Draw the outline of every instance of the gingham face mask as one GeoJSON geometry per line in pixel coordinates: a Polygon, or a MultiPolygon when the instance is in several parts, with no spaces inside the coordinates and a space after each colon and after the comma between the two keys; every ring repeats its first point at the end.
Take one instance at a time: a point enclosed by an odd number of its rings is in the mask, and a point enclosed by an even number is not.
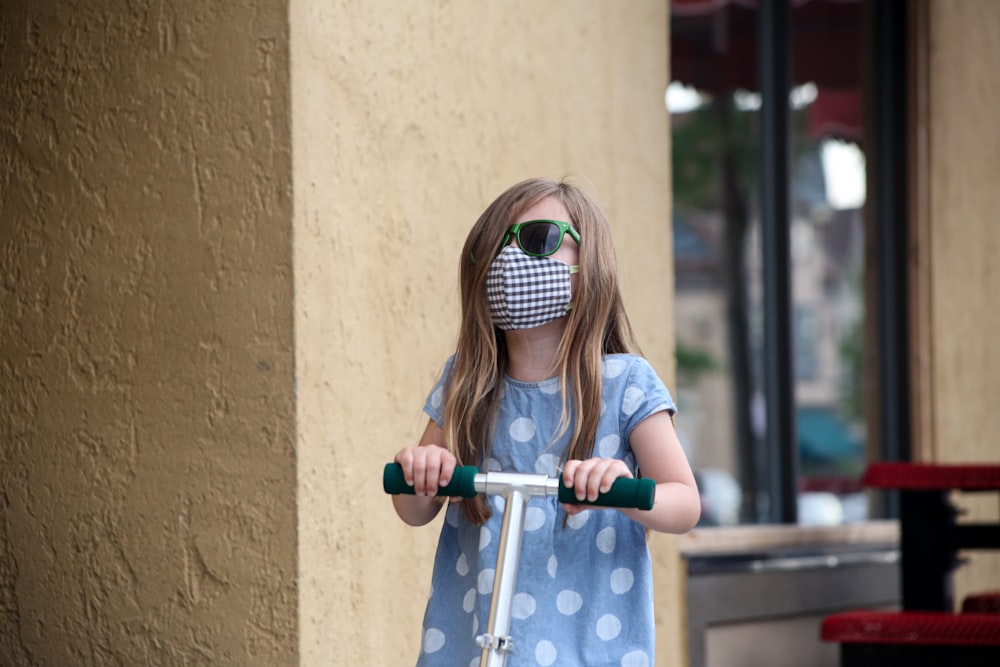
{"type": "Polygon", "coordinates": [[[493,261],[488,272],[486,287],[493,324],[503,330],[527,329],[539,326],[565,315],[572,306],[571,274],[578,272],[579,267],[569,265],[547,257],[533,257],[526,254],[515,245],[505,247],[493,261]]]}

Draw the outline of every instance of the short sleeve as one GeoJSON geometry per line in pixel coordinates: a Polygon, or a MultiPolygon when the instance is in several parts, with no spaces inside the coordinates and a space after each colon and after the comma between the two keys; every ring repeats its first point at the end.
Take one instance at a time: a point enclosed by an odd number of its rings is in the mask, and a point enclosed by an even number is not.
{"type": "Polygon", "coordinates": [[[667,388],[647,360],[641,357],[636,357],[631,365],[622,398],[621,412],[622,430],[627,440],[634,428],[646,418],[660,411],[666,411],[672,416],[676,411],[676,406],[667,388]]]}
{"type": "Polygon", "coordinates": [[[447,393],[447,386],[450,379],[454,360],[453,354],[445,363],[443,370],[442,370],[436,383],[428,395],[423,410],[439,426],[443,427],[444,405],[447,393]]]}

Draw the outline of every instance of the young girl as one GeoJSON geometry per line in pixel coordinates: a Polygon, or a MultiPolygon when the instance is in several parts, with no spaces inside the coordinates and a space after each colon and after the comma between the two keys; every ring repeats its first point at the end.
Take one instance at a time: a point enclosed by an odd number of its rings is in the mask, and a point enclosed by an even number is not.
{"type": "MultiPolygon", "coordinates": [[[[474,465],[485,471],[560,474],[578,498],[593,500],[619,477],[640,476],[656,480],[654,507],[649,511],[562,505],[553,497],[531,499],[526,516],[510,630],[514,646],[507,665],[615,665],[651,667],[654,663],[654,625],[652,579],[646,529],[683,534],[698,522],[700,503],[694,478],[672,424],[674,402],[651,366],[639,355],[621,299],[609,224],[602,210],[584,192],[569,183],[530,178],[507,189],[483,212],[468,236],[459,261],[462,315],[459,340],[424,408],[430,419],[418,445],[402,449],[395,457],[416,494],[393,496],[395,511],[410,526],[428,524],[446,503],[434,492],[449,482],[456,465],[474,465]]],[[[449,503],[437,550],[418,666],[478,666],[482,649],[474,642],[487,623],[504,503],[502,496],[481,496],[449,503]]]]}

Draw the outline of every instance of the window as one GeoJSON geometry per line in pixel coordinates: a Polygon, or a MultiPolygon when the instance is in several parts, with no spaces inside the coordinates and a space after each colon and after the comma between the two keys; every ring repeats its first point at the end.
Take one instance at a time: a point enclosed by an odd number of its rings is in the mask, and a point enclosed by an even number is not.
{"type": "Polygon", "coordinates": [[[847,0],[767,1],[756,3],[672,0],[671,57],[673,80],[666,94],[672,129],[679,425],[706,500],[705,525],[796,521],[803,524],[832,524],[863,520],[873,514],[860,490],[859,478],[873,441],[880,458],[906,458],[905,353],[886,342],[905,340],[905,297],[902,192],[903,98],[902,3],[872,3],[847,0]],[[875,112],[863,123],[864,66],[874,78],[895,83],[875,86],[875,112]],[[864,53],[863,11],[872,11],[877,37],[864,53]],[[879,402],[861,401],[865,384],[878,389],[879,402]],[[866,268],[866,244],[876,243],[875,264],[866,268]],[[867,174],[868,155],[878,153],[879,171],[867,174]],[[888,308],[888,313],[866,327],[865,317],[888,308]]]}

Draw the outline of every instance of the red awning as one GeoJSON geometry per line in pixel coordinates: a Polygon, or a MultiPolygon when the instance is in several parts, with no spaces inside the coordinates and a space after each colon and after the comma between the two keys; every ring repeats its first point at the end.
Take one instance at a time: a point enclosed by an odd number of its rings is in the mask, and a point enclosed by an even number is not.
{"type": "MultiPolygon", "coordinates": [[[[790,0],[791,79],[794,86],[812,82],[817,86],[818,96],[810,109],[812,130],[816,133],[857,141],[861,134],[861,100],[862,0],[790,0]]],[[[757,0],[671,0],[671,79],[706,92],[717,93],[740,89],[753,90],[758,89],[757,52],[757,0]]]]}

